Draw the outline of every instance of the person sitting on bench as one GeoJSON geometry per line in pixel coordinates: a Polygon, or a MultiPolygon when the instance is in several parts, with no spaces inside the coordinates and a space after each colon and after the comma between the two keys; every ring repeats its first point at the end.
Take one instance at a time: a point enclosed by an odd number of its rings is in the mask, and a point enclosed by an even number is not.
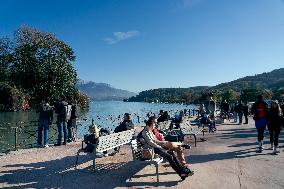
{"type": "Polygon", "coordinates": [[[168,146],[167,141],[159,141],[154,134],[153,131],[156,125],[156,121],[153,119],[148,119],[147,123],[146,121],[146,126],[142,132],[142,136],[145,141],[144,143],[144,147],[147,148],[154,148],[154,152],[164,158],[168,160],[171,166],[181,178],[183,180],[187,177],[192,175],[195,173],[189,169],[189,168],[185,166],[177,158],[173,151],[167,150],[166,150],[168,146]]]}

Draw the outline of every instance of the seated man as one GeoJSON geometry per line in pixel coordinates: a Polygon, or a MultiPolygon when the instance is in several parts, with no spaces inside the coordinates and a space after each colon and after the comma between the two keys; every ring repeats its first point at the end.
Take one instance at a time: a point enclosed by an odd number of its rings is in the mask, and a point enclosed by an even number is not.
{"type": "Polygon", "coordinates": [[[209,132],[213,132],[213,128],[215,128],[215,121],[211,119],[209,114],[207,114],[207,112],[203,113],[201,116],[200,123],[203,124],[208,124],[209,128],[209,132]]]}
{"type": "Polygon", "coordinates": [[[181,162],[176,158],[175,154],[171,151],[166,150],[166,149],[171,147],[171,143],[170,145],[169,142],[165,141],[159,141],[153,133],[153,129],[154,129],[156,124],[154,120],[150,118],[146,123],[146,127],[143,129],[142,134],[143,139],[145,140],[144,145],[145,148],[154,148],[154,152],[164,158],[168,160],[171,166],[181,178],[183,180],[187,177],[194,174],[195,173],[191,170],[182,164],[186,162],[181,162]]]}
{"type": "MultiPolygon", "coordinates": [[[[134,125],[131,119],[131,117],[129,113],[125,113],[124,115],[124,119],[123,122],[119,123],[121,124],[115,128],[114,133],[116,133],[128,130],[134,129],[134,125]]],[[[114,148],[115,151],[118,152],[119,152],[119,147],[114,148]]]]}
{"type": "Polygon", "coordinates": [[[115,128],[114,132],[116,133],[128,130],[134,129],[134,125],[131,119],[131,117],[129,113],[125,113],[124,115],[124,119],[123,122],[119,123],[121,124],[115,128]]]}

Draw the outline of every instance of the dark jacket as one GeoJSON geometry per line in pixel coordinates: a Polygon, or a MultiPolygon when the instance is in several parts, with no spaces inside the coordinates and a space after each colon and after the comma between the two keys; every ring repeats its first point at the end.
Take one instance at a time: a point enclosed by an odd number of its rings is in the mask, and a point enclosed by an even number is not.
{"type": "Polygon", "coordinates": [[[248,105],[244,105],[243,108],[243,113],[246,117],[248,114],[248,105]]]}
{"type": "Polygon", "coordinates": [[[268,112],[268,128],[271,129],[276,130],[280,130],[281,128],[282,122],[282,118],[283,117],[279,116],[279,112],[278,108],[273,108],[271,107],[268,112]]]}
{"type": "Polygon", "coordinates": [[[255,120],[259,120],[259,116],[263,114],[264,114],[264,117],[262,117],[267,119],[268,115],[268,109],[267,104],[263,101],[258,101],[254,103],[252,107],[251,113],[253,114],[253,119],[255,120]],[[262,110],[258,107],[262,107],[260,106],[264,107],[264,110],[262,110]]]}
{"type": "Polygon", "coordinates": [[[67,118],[67,109],[68,103],[64,101],[60,101],[62,102],[58,102],[55,106],[55,112],[57,115],[57,119],[60,120],[65,120],[66,122],[67,118]]]}
{"type": "Polygon", "coordinates": [[[49,120],[47,121],[52,122],[53,116],[53,108],[49,105],[46,103],[42,103],[37,107],[36,112],[39,113],[39,119],[42,120],[49,120]]]}
{"type": "Polygon", "coordinates": [[[238,114],[242,114],[243,112],[243,105],[239,103],[239,104],[236,105],[235,110],[238,114]]]}
{"type": "Polygon", "coordinates": [[[134,129],[134,125],[132,121],[130,120],[128,121],[124,120],[120,125],[115,128],[114,132],[116,133],[128,130],[134,129]]]}

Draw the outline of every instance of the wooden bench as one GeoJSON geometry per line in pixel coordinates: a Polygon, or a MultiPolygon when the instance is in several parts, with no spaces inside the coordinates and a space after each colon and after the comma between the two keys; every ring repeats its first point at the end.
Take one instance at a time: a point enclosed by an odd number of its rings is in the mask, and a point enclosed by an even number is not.
{"type": "MultiPolygon", "coordinates": [[[[142,152],[142,143],[138,141],[136,140],[138,139],[134,139],[131,141],[131,145],[133,157],[133,161],[139,163],[146,164],[154,164],[156,168],[157,182],[158,184],[159,182],[159,175],[158,166],[163,160],[163,158],[161,157],[154,157],[154,154],[153,149],[150,149],[152,152],[154,158],[153,158],[149,160],[143,160],[141,156],[142,152]]],[[[130,179],[131,181],[131,178],[130,179]]]]}
{"type": "MultiPolygon", "coordinates": [[[[121,132],[108,135],[104,136],[100,136],[96,142],[94,150],[92,153],[94,153],[93,165],[93,169],[94,173],[96,171],[95,167],[96,163],[95,162],[97,155],[97,153],[102,153],[105,151],[113,149],[117,147],[119,147],[125,144],[130,143],[133,137],[135,132],[133,128],[132,130],[129,130],[121,132]]],[[[75,169],[77,167],[79,155],[81,151],[82,153],[83,151],[84,150],[80,149],[77,154],[75,169]]]]}

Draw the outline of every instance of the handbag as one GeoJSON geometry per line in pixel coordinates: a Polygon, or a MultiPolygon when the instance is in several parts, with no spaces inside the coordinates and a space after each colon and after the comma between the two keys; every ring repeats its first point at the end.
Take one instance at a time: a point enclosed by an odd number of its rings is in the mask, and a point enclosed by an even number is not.
{"type": "Polygon", "coordinates": [[[141,160],[149,160],[153,159],[154,155],[154,153],[152,153],[152,149],[141,149],[141,160]]]}

